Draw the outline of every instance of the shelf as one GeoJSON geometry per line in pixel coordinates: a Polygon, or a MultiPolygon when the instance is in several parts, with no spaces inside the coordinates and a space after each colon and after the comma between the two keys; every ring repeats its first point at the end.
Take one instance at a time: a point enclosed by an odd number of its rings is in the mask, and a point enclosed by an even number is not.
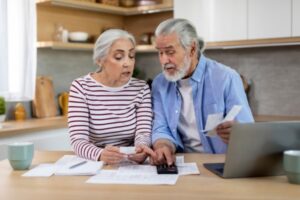
{"type": "Polygon", "coordinates": [[[113,6],[97,3],[81,1],[71,0],[38,0],[35,2],[39,5],[48,5],[59,6],[77,9],[105,13],[114,14],[126,16],[144,14],[148,14],[164,12],[171,11],[173,10],[173,6],[172,1],[167,1],[162,4],[153,5],[149,6],[143,6],[128,8],[113,6]]]}
{"type": "Polygon", "coordinates": [[[207,50],[214,49],[228,49],[247,48],[260,47],[279,46],[280,46],[300,45],[300,37],[289,37],[285,38],[275,38],[265,39],[245,40],[230,41],[218,42],[207,42],[205,46],[206,51],[207,50]]]}
{"type": "MultiPolygon", "coordinates": [[[[69,43],[58,42],[48,41],[44,41],[42,42],[38,42],[37,44],[37,48],[50,48],[60,50],[85,50],[92,51],[94,47],[94,44],[90,43],[73,43],[67,42],[69,43]]],[[[147,53],[156,52],[156,50],[153,45],[137,45],[136,49],[137,53],[147,53]]]]}

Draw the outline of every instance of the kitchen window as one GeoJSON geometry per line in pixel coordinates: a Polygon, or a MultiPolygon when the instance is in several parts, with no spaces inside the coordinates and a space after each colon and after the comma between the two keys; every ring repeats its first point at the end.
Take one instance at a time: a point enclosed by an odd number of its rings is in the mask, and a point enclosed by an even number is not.
{"type": "Polygon", "coordinates": [[[9,101],[21,101],[33,99],[35,90],[36,66],[36,12],[35,0],[1,0],[0,3],[0,77],[0,95],[5,97],[9,101]]]}

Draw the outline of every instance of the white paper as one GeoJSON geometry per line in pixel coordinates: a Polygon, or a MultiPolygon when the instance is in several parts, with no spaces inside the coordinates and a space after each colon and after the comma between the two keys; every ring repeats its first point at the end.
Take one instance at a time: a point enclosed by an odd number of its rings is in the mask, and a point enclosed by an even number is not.
{"type": "Polygon", "coordinates": [[[238,115],[242,108],[242,106],[240,105],[234,105],[230,111],[229,110],[229,114],[228,112],[226,116],[222,121],[222,123],[226,121],[230,121],[234,120],[237,115],[238,115]]]}
{"type": "Polygon", "coordinates": [[[196,163],[179,163],[181,164],[177,164],[178,172],[179,175],[185,175],[196,174],[200,174],[200,172],[199,171],[196,163]]]}
{"type": "Polygon", "coordinates": [[[216,132],[215,128],[220,124],[227,121],[231,121],[235,119],[235,118],[239,113],[241,111],[242,107],[241,105],[234,105],[230,111],[227,114],[223,120],[222,114],[223,115],[222,113],[212,114],[208,116],[205,128],[205,130],[200,131],[203,132],[209,132],[205,135],[208,136],[212,137],[216,136],[216,132]]]}
{"type": "Polygon", "coordinates": [[[120,147],[120,153],[129,154],[135,154],[136,153],[134,145],[133,147],[120,147]]]}
{"type": "Polygon", "coordinates": [[[53,164],[41,164],[23,174],[22,176],[27,177],[49,177],[53,175],[55,171],[55,165],[53,164]]]}
{"type": "Polygon", "coordinates": [[[183,163],[184,163],[184,156],[176,156],[176,165],[183,163]]]}
{"type": "Polygon", "coordinates": [[[205,130],[202,130],[202,132],[206,132],[212,130],[218,126],[221,122],[223,119],[223,113],[215,113],[217,114],[212,114],[208,115],[207,121],[206,123],[205,130]]]}
{"type": "Polygon", "coordinates": [[[156,166],[150,165],[128,165],[126,166],[122,166],[117,170],[119,174],[143,174],[141,175],[148,174],[157,175],[157,173],[156,166]]]}
{"type": "Polygon", "coordinates": [[[85,161],[85,159],[72,155],[66,155],[61,158],[55,163],[56,170],[55,171],[55,175],[62,175],[60,176],[69,175],[94,175],[102,168],[103,164],[103,162],[89,161],[88,159],[87,162],[85,164],[78,166],[74,168],[69,168],[72,166],[83,161],[85,161]]]}
{"type": "Polygon", "coordinates": [[[127,174],[118,172],[118,170],[101,170],[98,174],[94,176],[87,180],[87,183],[106,184],[130,184],[151,185],[158,185],[162,184],[173,185],[175,184],[178,178],[178,175],[160,175],[146,174],[148,173],[143,174],[137,173],[138,174],[131,173],[127,174]]]}

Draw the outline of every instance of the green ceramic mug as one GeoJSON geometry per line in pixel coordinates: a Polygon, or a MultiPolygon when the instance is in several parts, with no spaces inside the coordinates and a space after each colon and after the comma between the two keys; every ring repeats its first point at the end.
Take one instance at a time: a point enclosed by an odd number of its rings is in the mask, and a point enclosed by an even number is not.
{"type": "Polygon", "coordinates": [[[288,151],[284,151],[284,157],[283,159],[284,169],[288,178],[289,183],[300,184],[300,150],[286,150],[288,151]]]}
{"type": "Polygon", "coordinates": [[[10,164],[14,170],[25,170],[29,168],[31,164],[33,158],[34,150],[34,146],[32,142],[15,142],[17,143],[8,144],[8,159],[10,163],[10,164]]]}

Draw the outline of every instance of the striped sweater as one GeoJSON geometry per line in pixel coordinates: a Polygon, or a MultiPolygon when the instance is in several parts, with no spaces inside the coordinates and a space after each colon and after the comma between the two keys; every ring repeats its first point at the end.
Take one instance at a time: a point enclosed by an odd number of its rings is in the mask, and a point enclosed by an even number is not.
{"type": "Polygon", "coordinates": [[[102,85],[96,81],[89,74],[73,81],[70,89],[69,98],[68,117],[69,133],[72,147],[77,155],[84,158],[97,161],[103,149],[106,145],[123,146],[127,146],[143,144],[150,146],[151,142],[152,114],[150,89],[146,82],[133,78],[124,86],[117,88],[112,88],[102,85]]]}

